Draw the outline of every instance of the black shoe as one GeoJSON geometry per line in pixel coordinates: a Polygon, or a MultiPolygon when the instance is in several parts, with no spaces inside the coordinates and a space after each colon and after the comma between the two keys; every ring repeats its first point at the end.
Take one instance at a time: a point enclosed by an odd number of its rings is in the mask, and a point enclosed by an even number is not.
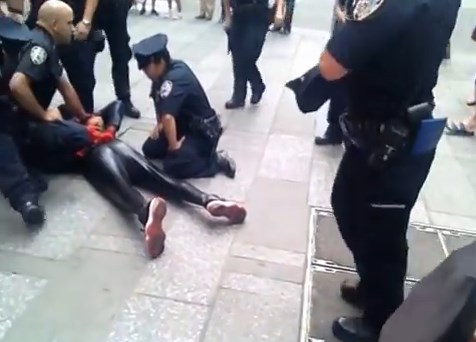
{"type": "Polygon", "coordinates": [[[244,107],[245,104],[244,101],[239,101],[232,99],[231,99],[225,103],[225,108],[228,109],[235,109],[244,107]]]}
{"type": "Polygon", "coordinates": [[[146,11],[145,8],[142,8],[139,12],[140,15],[144,15],[146,11]]]}
{"type": "Polygon", "coordinates": [[[236,171],[236,164],[234,160],[224,151],[217,151],[217,160],[220,171],[228,177],[233,179],[235,177],[236,171]]]}
{"type": "Polygon", "coordinates": [[[365,302],[363,294],[361,289],[358,284],[352,282],[347,280],[346,280],[341,284],[340,291],[341,297],[344,301],[353,306],[361,309],[365,306],[365,302]]]}
{"type": "Polygon", "coordinates": [[[356,318],[338,317],[333,323],[332,330],[335,337],[341,341],[346,342],[378,342],[378,334],[370,327],[366,324],[362,318],[354,317],[356,318]]]}
{"type": "Polygon", "coordinates": [[[159,16],[159,12],[158,12],[154,9],[152,9],[151,12],[152,15],[159,16]]]}
{"type": "Polygon", "coordinates": [[[24,222],[27,227],[33,228],[41,226],[45,221],[45,211],[41,206],[36,203],[30,202],[24,202],[18,209],[18,211],[21,215],[24,222]]]}
{"type": "Polygon", "coordinates": [[[205,14],[199,14],[201,15],[197,15],[195,18],[195,19],[200,20],[204,20],[206,18],[205,14]]]}
{"type": "Polygon", "coordinates": [[[254,105],[259,103],[261,100],[263,95],[266,88],[266,87],[263,83],[257,90],[253,91],[250,101],[250,103],[254,105]]]}
{"type": "Polygon", "coordinates": [[[139,110],[133,105],[131,101],[123,101],[124,105],[124,115],[132,118],[137,119],[141,117],[141,114],[139,110]]]}
{"type": "Polygon", "coordinates": [[[315,137],[314,143],[319,146],[332,145],[338,145],[342,144],[343,140],[343,136],[341,131],[339,127],[334,124],[328,126],[323,136],[321,136],[315,137]]]}

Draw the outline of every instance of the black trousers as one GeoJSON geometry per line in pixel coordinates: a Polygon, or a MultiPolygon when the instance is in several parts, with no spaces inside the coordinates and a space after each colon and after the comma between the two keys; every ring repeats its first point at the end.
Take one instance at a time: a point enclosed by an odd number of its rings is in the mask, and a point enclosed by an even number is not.
{"type": "MultiPolygon", "coordinates": [[[[263,47],[268,29],[268,23],[266,15],[262,15],[262,20],[247,17],[248,14],[235,15],[232,20],[232,24],[228,33],[229,43],[229,48],[232,56],[234,83],[233,90],[233,99],[238,102],[244,102],[246,95],[248,81],[253,91],[260,91],[264,85],[262,77],[257,66],[257,62],[262,52],[263,47]]],[[[253,12],[248,15],[255,14],[253,12]]]]}
{"type": "Polygon", "coordinates": [[[347,246],[352,252],[360,280],[360,287],[365,297],[364,319],[376,329],[380,330],[385,322],[404,300],[404,282],[406,277],[408,248],[406,234],[411,210],[428,175],[434,156],[434,151],[425,155],[403,157],[383,171],[377,171],[368,166],[368,154],[352,146],[348,146],[343,156],[334,182],[331,201],[340,232],[347,246]]]}
{"type": "Polygon", "coordinates": [[[128,14],[133,2],[130,0],[103,0],[99,3],[93,26],[104,30],[109,47],[112,63],[112,76],[115,92],[118,99],[128,101],[130,100],[129,62],[132,56],[132,52],[129,45],[130,39],[127,26],[127,20],[128,14]]]}
{"type": "Polygon", "coordinates": [[[168,152],[168,140],[162,135],[156,140],[149,138],[144,142],[142,149],[144,155],[151,159],[158,159],[163,160],[164,171],[168,174],[179,179],[214,177],[219,171],[216,149],[216,144],[212,146],[210,143],[203,138],[192,134],[187,134],[185,139],[180,149],[172,152],[168,152]]]}
{"type": "Polygon", "coordinates": [[[179,181],[168,176],[154,165],[141,154],[119,139],[107,144],[98,146],[85,158],[83,169],[84,176],[98,191],[120,209],[128,213],[140,215],[147,202],[144,198],[134,187],[141,188],[152,193],[174,201],[182,201],[205,207],[212,197],[185,181],[179,181]]]}
{"type": "Polygon", "coordinates": [[[0,191],[9,201],[13,209],[17,209],[23,203],[30,201],[35,202],[38,198],[39,194],[35,189],[28,172],[23,162],[16,144],[12,136],[6,133],[0,133],[0,191]]]}

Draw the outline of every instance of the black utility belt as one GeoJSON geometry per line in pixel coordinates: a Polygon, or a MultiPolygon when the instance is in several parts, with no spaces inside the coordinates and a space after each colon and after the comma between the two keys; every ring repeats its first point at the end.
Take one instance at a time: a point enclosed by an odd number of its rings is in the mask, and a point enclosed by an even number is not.
{"type": "Polygon", "coordinates": [[[199,134],[211,140],[218,139],[221,135],[223,131],[223,127],[220,118],[215,114],[207,118],[191,118],[189,127],[191,131],[199,134]]]}

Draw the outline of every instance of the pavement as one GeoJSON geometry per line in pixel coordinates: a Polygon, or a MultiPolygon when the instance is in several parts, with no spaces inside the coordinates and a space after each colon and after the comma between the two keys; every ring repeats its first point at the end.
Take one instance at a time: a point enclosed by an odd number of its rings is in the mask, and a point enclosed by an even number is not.
{"type": "MultiPolygon", "coordinates": [[[[119,212],[100,196],[79,176],[56,176],[51,178],[49,190],[42,200],[48,211],[48,224],[39,232],[33,235],[23,228],[18,216],[9,209],[6,203],[0,203],[0,341],[5,342],[106,342],[253,341],[292,342],[307,334],[301,323],[309,318],[305,309],[309,284],[309,237],[316,225],[316,215],[328,212],[331,184],[342,152],[342,148],[314,147],[313,136],[325,128],[325,107],[315,115],[304,116],[298,112],[291,94],[282,87],[285,82],[314,65],[326,41],[331,20],[332,0],[299,0],[296,7],[295,28],[291,36],[269,35],[260,63],[267,85],[267,91],[261,105],[233,111],[224,111],[223,105],[230,95],[232,78],[230,58],[226,53],[226,40],[220,25],[215,22],[197,22],[192,18],[198,13],[198,2],[187,0],[184,4],[184,20],[175,21],[132,13],[128,22],[132,43],[157,32],[168,33],[172,56],[186,60],[199,77],[214,106],[222,115],[226,128],[221,144],[237,160],[238,170],[235,181],[220,177],[193,181],[201,189],[245,202],[250,214],[243,226],[227,226],[211,220],[198,208],[170,204],[165,224],[168,236],[166,250],[158,260],[150,261],[146,258],[136,223],[119,212]]],[[[412,221],[421,223],[425,227],[465,231],[467,236],[476,235],[476,177],[476,139],[443,137],[435,163],[412,215],[412,221]]],[[[461,118],[469,114],[463,103],[471,95],[476,61],[469,36],[476,18],[474,4],[465,0],[452,43],[452,59],[442,67],[440,81],[436,90],[438,115],[461,118]]],[[[150,84],[130,62],[133,100],[143,113],[142,120],[125,120],[122,139],[139,148],[154,124],[153,104],[148,97],[150,84]]],[[[96,97],[98,108],[114,98],[110,73],[110,60],[107,51],[98,57],[96,97]]],[[[440,260],[422,248],[422,243],[415,243],[415,249],[423,251],[423,257],[435,263],[440,260]]],[[[335,241],[318,234],[321,244],[332,247],[335,241]]],[[[166,11],[165,1],[158,1],[160,12],[166,11]]],[[[339,259],[330,255],[326,260],[339,259]]]]}

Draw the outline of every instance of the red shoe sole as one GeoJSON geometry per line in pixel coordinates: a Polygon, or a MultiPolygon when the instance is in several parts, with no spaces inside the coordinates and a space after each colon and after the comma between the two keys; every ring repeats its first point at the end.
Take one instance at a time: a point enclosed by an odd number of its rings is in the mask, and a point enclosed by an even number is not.
{"type": "Polygon", "coordinates": [[[247,213],[245,208],[237,203],[233,202],[223,201],[212,201],[207,205],[207,209],[210,214],[215,217],[224,217],[228,219],[230,223],[235,224],[243,223],[246,217],[247,213]]]}

